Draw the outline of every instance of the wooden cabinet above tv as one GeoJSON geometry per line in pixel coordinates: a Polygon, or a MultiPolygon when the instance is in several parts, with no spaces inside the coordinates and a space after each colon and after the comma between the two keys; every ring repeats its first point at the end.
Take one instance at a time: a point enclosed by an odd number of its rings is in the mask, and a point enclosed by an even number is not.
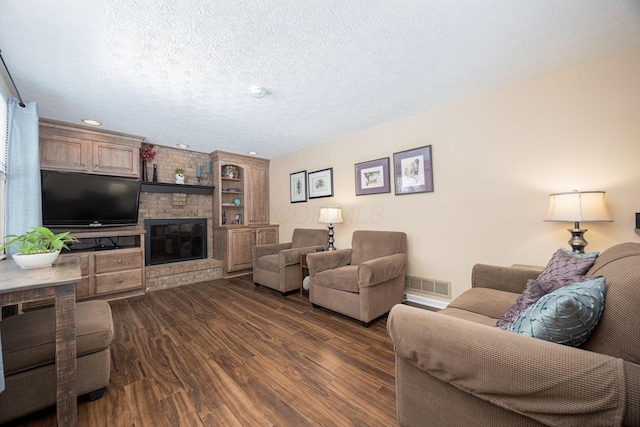
{"type": "Polygon", "coordinates": [[[46,119],[40,119],[40,165],[42,169],[79,172],[136,178],[140,176],[140,162],[139,151],[144,137],[115,132],[46,119]]]}

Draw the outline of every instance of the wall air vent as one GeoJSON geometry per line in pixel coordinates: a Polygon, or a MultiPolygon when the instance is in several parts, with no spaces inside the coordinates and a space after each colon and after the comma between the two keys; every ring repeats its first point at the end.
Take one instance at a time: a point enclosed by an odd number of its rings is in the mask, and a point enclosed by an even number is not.
{"type": "Polygon", "coordinates": [[[415,293],[422,293],[436,296],[444,298],[451,299],[451,283],[443,281],[412,276],[407,275],[405,279],[405,287],[408,292],[415,293]]]}

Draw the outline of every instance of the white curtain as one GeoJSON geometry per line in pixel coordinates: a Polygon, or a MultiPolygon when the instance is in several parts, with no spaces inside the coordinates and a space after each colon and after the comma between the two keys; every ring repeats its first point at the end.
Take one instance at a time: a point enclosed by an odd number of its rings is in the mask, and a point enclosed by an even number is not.
{"type": "MultiPolygon", "coordinates": [[[[4,244],[5,226],[5,208],[6,204],[5,199],[5,192],[6,164],[8,140],[8,109],[7,100],[0,90],[0,244],[4,244]]],[[[5,258],[4,250],[0,252],[0,260],[5,258]]]]}
{"type": "MultiPolygon", "coordinates": [[[[32,102],[27,102],[25,107],[19,107],[17,98],[8,98],[9,114],[8,151],[7,161],[5,230],[6,234],[22,234],[35,226],[42,225],[40,168],[39,159],[39,126],[37,105],[32,102]]],[[[8,250],[7,258],[16,251],[8,250]]]]}
{"type": "MultiPolygon", "coordinates": [[[[6,186],[6,205],[5,230],[7,234],[21,234],[33,227],[42,224],[40,171],[39,158],[39,126],[37,105],[32,102],[26,103],[26,107],[19,107],[17,98],[8,98],[8,140],[6,186]]],[[[0,347],[0,392],[5,389],[3,366],[0,347]]],[[[11,255],[16,251],[8,250],[7,256],[11,255]]]]}
{"type": "MultiPolygon", "coordinates": [[[[33,102],[27,103],[25,107],[19,107],[17,98],[8,98],[8,145],[7,156],[5,233],[10,234],[21,234],[34,226],[42,225],[40,172],[39,157],[39,129],[37,105],[33,102]]],[[[4,375],[0,348],[0,391],[5,390],[4,375]]],[[[14,251],[8,250],[6,256],[11,256],[14,251]]]]}

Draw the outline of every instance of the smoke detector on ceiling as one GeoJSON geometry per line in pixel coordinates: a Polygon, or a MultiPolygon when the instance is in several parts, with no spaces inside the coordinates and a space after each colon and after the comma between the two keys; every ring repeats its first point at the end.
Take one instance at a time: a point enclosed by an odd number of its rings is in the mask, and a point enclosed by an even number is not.
{"type": "Polygon", "coordinates": [[[250,91],[251,95],[255,98],[263,98],[267,93],[266,89],[260,86],[255,85],[250,87],[250,91]]]}

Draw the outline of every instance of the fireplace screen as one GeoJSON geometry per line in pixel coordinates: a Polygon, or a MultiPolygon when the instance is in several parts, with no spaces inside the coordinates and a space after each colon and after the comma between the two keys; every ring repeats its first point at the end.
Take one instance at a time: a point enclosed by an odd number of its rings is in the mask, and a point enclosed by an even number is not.
{"type": "Polygon", "coordinates": [[[152,265],[207,258],[207,218],[197,218],[195,219],[149,219],[145,220],[146,233],[145,238],[145,265],[152,265]]]}

